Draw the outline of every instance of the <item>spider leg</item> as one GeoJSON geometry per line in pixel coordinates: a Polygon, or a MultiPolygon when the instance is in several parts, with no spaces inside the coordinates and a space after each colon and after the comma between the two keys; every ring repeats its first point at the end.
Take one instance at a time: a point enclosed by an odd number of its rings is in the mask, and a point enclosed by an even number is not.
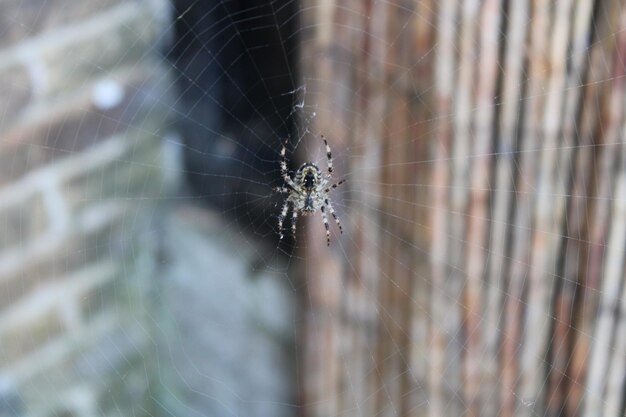
{"type": "Polygon", "coordinates": [[[282,240],[284,236],[283,233],[283,223],[285,218],[287,214],[289,202],[290,201],[286,200],[282,207],[281,212],[278,218],[279,239],[282,240]]]}
{"type": "Polygon", "coordinates": [[[339,219],[335,212],[333,207],[330,202],[328,198],[325,199],[325,204],[328,208],[336,223],[338,227],[341,234],[343,233],[343,232],[340,220],[339,219]]]}
{"type": "Polygon", "coordinates": [[[328,175],[330,177],[332,177],[333,169],[332,157],[331,150],[326,139],[322,133],[321,137],[324,142],[326,150],[328,175]]]}
{"type": "Polygon", "coordinates": [[[274,186],[273,191],[280,193],[290,193],[290,189],[287,187],[282,186],[280,187],[275,187],[274,186]]]}
{"type": "Polygon", "coordinates": [[[325,205],[321,205],[321,214],[324,225],[326,230],[327,246],[331,245],[330,244],[330,232],[329,228],[328,219],[325,209],[325,205]]]}
{"type": "Polygon", "coordinates": [[[292,223],[291,221],[292,234],[295,241],[296,235],[296,226],[298,215],[298,211],[294,209],[292,213],[292,223]]]}
{"type": "Polygon", "coordinates": [[[286,154],[286,146],[288,139],[286,139],[283,143],[280,153],[281,160],[280,161],[280,165],[281,175],[285,183],[290,187],[295,190],[296,186],[292,179],[289,176],[287,167],[286,154]]]}
{"type": "Polygon", "coordinates": [[[346,182],[345,178],[344,180],[342,180],[325,189],[324,192],[327,193],[331,191],[331,189],[334,189],[346,182]]]}

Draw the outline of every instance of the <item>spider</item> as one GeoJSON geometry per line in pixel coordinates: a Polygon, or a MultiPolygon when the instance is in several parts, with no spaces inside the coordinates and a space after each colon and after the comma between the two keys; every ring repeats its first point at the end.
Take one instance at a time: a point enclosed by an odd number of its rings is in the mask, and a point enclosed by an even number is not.
{"type": "Polygon", "coordinates": [[[291,204],[292,212],[291,228],[294,239],[296,234],[296,223],[299,215],[313,215],[320,210],[326,232],[327,246],[330,246],[330,232],[327,211],[332,215],[341,233],[343,233],[341,223],[330,202],[329,192],[344,183],[345,179],[331,185],[333,169],[331,150],[325,137],[320,135],[326,147],[327,165],[327,173],[323,174],[317,165],[311,162],[306,162],[301,165],[292,179],[289,175],[287,167],[286,150],[287,139],[284,141],[280,152],[280,170],[285,185],[275,188],[276,192],[288,194],[278,217],[278,226],[280,239],[283,239],[283,223],[291,204]]]}

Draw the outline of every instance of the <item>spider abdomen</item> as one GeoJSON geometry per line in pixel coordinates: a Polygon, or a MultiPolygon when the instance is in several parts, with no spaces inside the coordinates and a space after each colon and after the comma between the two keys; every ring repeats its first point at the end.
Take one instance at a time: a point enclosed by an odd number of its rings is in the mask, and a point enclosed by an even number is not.
{"type": "Polygon", "coordinates": [[[316,180],[315,176],[313,172],[310,171],[305,174],[303,187],[308,190],[312,190],[315,186],[316,180]]]}
{"type": "Polygon", "coordinates": [[[316,186],[320,183],[321,177],[321,172],[315,164],[311,163],[304,163],[299,169],[296,173],[295,179],[297,184],[309,193],[315,190],[316,186]]]}

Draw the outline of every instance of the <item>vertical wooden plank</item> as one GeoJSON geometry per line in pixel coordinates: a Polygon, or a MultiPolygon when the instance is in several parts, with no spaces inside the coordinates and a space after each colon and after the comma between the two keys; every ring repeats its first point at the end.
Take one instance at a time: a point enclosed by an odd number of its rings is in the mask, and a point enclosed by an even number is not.
{"type": "Polygon", "coordinates": [[[565,81],[566,77],[570,26],[572,18],[572,0],[560,0],[555,3],[554,16],[554,23],[548,60],[549,78],[544,116],[541,124],[543,149],[541,158],[536,192],[537,196],[534,210],[535,226],[533,232],[531,262],[529,270],[528,295],[525,322],[524,344],[521,354],[521,373],[520,396],[529,405],[520,409],[518,415],[531,417],[545,409],[546,366],[548,346],[552,321],[552,301],[557,271],[557,257],[561,241],[559,230],[562,224],[565,204],[563,183],[567,183],[566,177],[569,173],[570,156],[573,148],[570,143],[564,143],[560,134],[562,120],[565,81]]]}
{"type": "MultiPolygon", "coordinates": [[[[623,265],[623,269],[621,281],[621,296],[618,296],[617,301],[621,299],[621,303],[616,306],[616,324],[614,332],[615,338],[612,351],[611,365],[608,374],[603,416],[610,417],[623,417],[626,408],[624,391],[626,388],[626,265],[623,265]]],[[[624,150],[622,152],[622,168],[618,182],[615,204],[615,214],[617,219],[623,223],[626,218],[626,156],[624,150]]],[[[626,145],[622,144],[623,149],[626,149],[626,145]]],[[[624,229],[623,225],[619,226],[624,229]]]]}
{"type": "MultiPolygon", "coordinates": [[[[626,186],[626,174],[620,174],[614,192],[612,224],[607,250],[596,330],[592,344],[589,377],[587,381],[588,393],[584,416],[613,415],[617,416],[618,414],[605,414],[607,404],[605,394],[607,387],[607,375],[611,374],[612,339],[617,329],[617,316],[614,312],[619,311],[620,300],[619,298],[623,284],[624,252],[626,248],[624,236],[626,236],[626,216],[624,212],[625,207],[623,197],[624,190],[626,186]]],[[[623,151],[622,157],[626,156],[623,151]]]]}
{"type": "Polygon", "coordinates": [[[448,273],[448,241],[449,227],[447,214],[449,210],[448,187],[450,183],[449,160],[451,153],[452,131],[451,115],[453,110],[453,88],[455,79],[456,57],[456,25],[458,2],[454,0],[442,0],[438,13],[438,52],[435,59],[435,100],[439,116],[436,120],[435,142],[433,148],[434,164],[432,177],[433,203],[432,217],[433,231],[431,257],[432,279],[431,308],[432,320],[430,330],[430,366],[429,379],[430,417],[446,416],[446,382],[444,373],[447,364],[445,352],[448,334],[444,325],[450,301],[444,292],[448,273]]]}
{"type": "Polygon", "coordinates": [[[352,172],[352,237],[353,243],[350,248],[352,272],[347,281],[348,293],[355,307],[354,313],[359,323],[358,328],[353,334],[357,368],[348,370],[351,376],[351,387],[354,397],[354,405],[350,410],[347,403],[343,408],[344,414],[358,416],[375,414],[375,397],[380,386],[375,353],[380,339],[377,326],[380,313],[378,301],[378,290],[382,273],[380,258],[382,227],[380,222],[382,189],[379,169],[373,169],[382,166],[380,139],[383,135],[383,126],[386,103],[385,75],[386,35],[388,4],[383,2],[357,1],[358,7],[350,9],[361,14],[363,32],[358,45],[357,63],[352,69],[355,82],[354,106],[355,110],[351,123],[354,127],[351,146],[352,172]]]}
{"type": "MultiPolygon", "coordinates": [[[[577,292],[574,309],[577,314],[572,325],[576,330],[574,337],[571,358],[568,369],[569,385],[566,402],[566,415],[581,415],[583,408],[583,400],[586,396],[586,382],[588,370],[590,346],[595,325],[597,304],[599,299],[604,251],[610,211],[609,203],[612,189],[616,153],[613,146],[607,144],[616,142],[622,118],[622,102],[619,98],[624,92],[623,79],[623,66],[613,64],[614,58],[616,26],[620,19],[620,1],[598,3],[594,25],[596,32],[590,64],[590,78],[587,84],[590,93],[585,99],[582,110],[581,149],[589,149],[590,163],[576,169],[577,174],[589,172],[588,198],[584,198],[588,213],[583,221],[586,221],[584,255],[579,259],[576,254],[566,253],[565,266],[565,279],[569,278],[572,270],[576,270],[580,278],[580,286],[577,292]],[[579,265],[569,266],[573,262],[580,262],[579,265]],[[585,148],[585,142],[593,145],[585,148]]],[[[579,159],[587,154],[579,152],[579,159]]],[[[574,195],[578,195],[575,182],[574,195]]]]}
{"type": "Polygon", "coordinates": [[[398,302],[398,318],[401,329],[401,353],[398,372],[400,380],[400,390],[398,399],[400,415],[407,416],[410,409],[410,398],[416,381],[411,368],[412,323],[416,300],[412,297],[418,263],[424,260],[424,254],[415,239],[414,228],[417,221],[415,206],[417,191],[413,186],[416,176],[415,166],[420,157],[416,154],[415,139],[412,135],[411,122],[412,122],[411,103],[413,99],[412,68],[415,64],[416,56],[414,52],[415,27],[414,23],[418,4],[412,0],[404,0],[399,9],[402,26],[398,62],[402,69],[399,77],[394,77],[392,87],[397,84],[400,88],[399,95],[399,113],[403,127],[396,132],[396,145],[400,142],[398,160],[402,171],[397,196],[399,204],[399,217],[395,220],[399,247],[399,255],[396,268],[403,281],[395,290],[398,302]]]}
{"type": "MultiPolygon", "coordinates": [[[[400,382],[397,371],[399,364],[401,329],[398,320],[398,313],[397,294],[395,288],[403,280],[396,275],[396,268],[398,245],[398,238],[394,233],[393,217],[396,210],[394,191],[394,185],[399,183],[398,170],[389,169],[397,157],[397,149],[390,145],[391,141],[389,128],[390,124],[386,123],[382,140],[383,167],[381,181],[385,186],[382,195],[382,210],[381,223],[384,230],[379,251],[379,255],[382,268],[382,276],[379,289],[379,313],[378,332],[381,337],[377,346],[377,368],[380,376],[375,413],[384,417],[389,416],[399,415],[397,400],[400,387],[400,382]]],[[[394,101],[388,94],[387,99],[387,111],[394,108],[394,101]]]]}
{"type": "MultiPolygon", "coordinates": [[[[308,217],[308,234],[306,262],[308,269],[306,276],[307,287],[323,293],[324,302],[312,306],[312,313],[319,309],[317,314],[325,334],[321,340],[323,354],[321,358],[327,357],[328,361],[323,365],[325,374],[321,390],[322,396],[316,406],[318,416],[339,414],[343,398],[346,394],[346,379],[350,377],[346,372],[346,346],[348,330],[354,323],[345,319],[346,299],[346,288],[344,284],[346,271],[345,256],[340,248],[344,243],[349,232],[344,236],[340,235],[331,217],[328,221],[331,225],[331,244],[330,248],[325,245],[323,236],[325,232],[319,216],[308,217]]],[[[328,48],[319,49],[321,70],[315,74],[324,91],[315,102],[319,109],[311,127],[311,134],[304,138],[313,142],[309,149],[318,150],[318,155],[323,155],[323,144],[318,134],[324,134],[329,140],[333,149],[334,169],[333,175],[335,179],[345,178],[348,160],[342,160],[341,156],[345,154],[345,142],[350,138],[349,122],[352,118],[352,108],[348,105],[354,93],[351,67],[343,63],[355,61],[352,40],[359,29],[350,25],[351,12],[337,2],[333,2],[332,17],[328,20],[320,20],[317,25],[331,25],[332,34],[328,42],[328,48]]],[[[334,206],[340,218],[345,218],[340,195],[347,196],[350,183],[346,183],[342,188],[331,194],[336,198],[334,206]]],[[[308,294],[315,294],[310,289],[308,294]]]]}
{"type": "Polygon", "coordinates": [[[482,358],[484,347],[481,325],[485,311],[483,305],[485,301],[483,280],[489,255],[488,236],[490,226],[489,220],[490,175],[492,160],[492,134],[496,108],[493,102],[496,93],[499,71],[499,46],[501,9],[499,0],[485,0],[482,5],[479,23],[479,45],[480,54],[478,66],[474,134],[474,141],[471,153],[471,164],[469,207],[465,269],[467,280],[465,288],[465,332],[466,336],[464,374],[465,415],[473,417],[481,415],[481,406],[489,394],[482,382],[483,364],[482,358]]]}
{"type": "Polygon", "coordinates": [[[531,261],[530,256],[531,246],[529,232],[531,228],[532,208],[534,202],[533,189],[534,191],[538,155],[542,143],[537,130],[543,117],[544,105],[544,92],[547,86],[546,62],[548,53],[546,41],[549,37],[550,11],[550,0],[533,0],[530,24],[530,44],[528,48],[528,79],[527,90],[524,96],[523,120],[517,165],[518,167],[515,198],[515,211],[512,230],[515,230],[512,246],[510,266],[510,279],[505,301],[505,320],[503,333],[501,411],[503,417],[513,416],[520,409],[521,399],[517,387],[519,368],[518,359],[519,349],[522,341],[521,326],[523,319],[524,298],[527,272],[531,261]]]}
{"type": "Polygon", "coordinates": [[[399,370],[402,358],[402,328],[399,313],[400,309],[398,287],[404,284],[402,276],[397,273],[398,269],[399,240],[394,219],[397,215],[399,203],[397,198],[398,188],[401,183],[401,171],[396,163],[399,157],[398,143],[394,143],[395,129],[407,122],[403,120],[400,100],[394,90],[390,89],[390,84],[398,74],[396,70],[397,61],[401,44],[398,32],[402,26],[400,20],[399,6],[395,2],[387,5],[385,41],[385,52],[383,56],[384,68],[385,104],[383,128],[379,139],[382,164],[379,181],[382,185],[380,206],[381,210],[380,223],[382,228],[378,253],[381,268],[379,284],[378,315],[378,333],[380,337],[376,346],[376,366],[378,385],[375,394],[376,402],[373,414],[384,417],[400,415],[400,399],[401,381],[399,370]]]}
{"type": "Polygon", "coordinates": [[[495,185],[492,195],[493,205],[491,219],[490,248],[490,259],[486,281],[487,285],[486,316],[484,334],[484,351],[483,364],[484,372],[482,382],[488,395],[483,402],[481,415],[487,417],[499,415],[500,399],[498,393],[500,371],[499,362],[504,320],[504,301],[508,283],[507,277],[509,241],[515,232],[510,226],[512,220],[511,215],[515,182],[515,152],[518,146],[518,134],[520,126],[521,97],[523,92],[524,54],[519,52],[525,49],[529,16],[529,5],[527,1],[508,2],[505,41],[505,54],[499,103],[501,103],[496,154],[494,164],[495,173],[494,177],[495,185]]]}
{"type": "Polygon", "coordinates": [[[411,96],[411,123],[410,130],[413,140],[408,142],[414,147],[414,161],[411,181],[415,184],[415,194],[413,234],[415,265],[411,294],[413,302],[411,314],[410,334],[409,371],[412,378],[405,397],[407,414],[411,417],[425,417],[428,412],[428,364],[429,360],[428,337],[428,324],[430,319],[429,300],[431,288],[428,257],[430,253],[430,245],[432,229],[428,218],[432,203],[430,196],[431,189],[428,176],[432,169],[429,147],[431,139],[434,135],[431,122],[435,116],[432,111],[433,106],[432,87],[434,83],[432,67],[436,48],[434,44],[437,1],[432,0],[419,1],[413,21],[413,52],[411,56],[414,61],[411,70],[413,88],[409,92],[411,96]]]}
{"type": "Polygon", "coordinates": [[[446,347],[446,356],[447,366],[444,372],[447,390],[445,415],[463,415],[466,408],[466,402],[468,393],[463,383],[465,351],[465,334],[464,287],[467,276],[465,268],[465,255],[469,247],[466,240],[469,193],[470,182],[469,178],[471,162],[473,158],[472,149],[474,129],[472,121],[475,102],[475,90],[477,51],[479,22],[478,18],[482,0],[467,0],[462,3],[460,34],[457,42],[460,46],[460,61],[457,68],[458,76],[454,100],[454,130],[452,152],[452,185],[450,189],[449,231],[448,266],[447,279],[443,288],[434,290],[443,291],[446,295],[448,306],[444,330],[447,336],[446,347]]]}
{"type": "Polygon", "coordinates": [[[413,58],[411,54],[414,11],[415,2],[404,0],[392,4],[389,9],[387,64],[387,109],[383,146],[384,164],[382,181],[385,185],[383,209],[384,213],[385,235],[381,255],[387,266],[380,291],[388,296],[381,304],[381,323],[380,334],[387,334],[381,344],[380,356],[382,363],[383,386],[379,392],[379,408],[376,415],[393,416],[406,414],[406,394],[411,376],[409,372],[410,314],[413,304],[411,287],[415,261],[415,246],[411,243],[414,221],[414,190],[409,185],[414,179],[410,176],[415,159],[412,143],[409,136],[409,107],[410,69],[413,58]]]}
{"type": "MultiPolygon", "coordinates": [[[[566,193],[563,179],[556,194],[570,195],[567,213],[565,217],[566,227],[563,233],[564,255],[568,252],[573,255],[580,248],[582,227],[584,227],[586,203],[585,186],[589,177],[588,167],[579,165],[587,161],[592,153],[588,147],[577,147],[581,141],[590,140],[589,127],[579,123],[579,110],[582,104],[581,100],[588,60],[588,49],[592,40],[593,0],[576,1],[568,59],[570,68],[568,72],[565,86],[566,92],[561,137],[561,147],[569,147],[578,151],[575,156],[572,151],[571,161],[573,181],[571,191],[566,193]]],[[[565,402],[568,387],[567,368],[571,358],[571,342],[573,318],[572,314],[575,294],[578,281],[576,271],[580,263],[572,259],[557,276],[558,281],[554,304],[554,332],[552,336],[547,408],[550,415],[563,416],[565,412],[565,402]]],[[[561,167],[561,175],[565,176],[569,174],[561,167]]]]}
{"type": "MultiPolygon", "coordinates": [[[[304,313],[304,345],[302,349],[301,381],[303,414],[307,416],[325,416],[337,414],[339,400],[341,359],[340,308],[343,294],[341,258],[338,253],[327,248],[325,242],[325,234],[318,215],[302,218],[300,223],[306,228],[306,243],[300,246],[306,250],[304,265],[306,291],[304,313]]],[[[332,138],[336,148],[345,134],[340,127],[347,125],[344,121],[346,109],[332,92],[345,93],[347,89],[337,90],[336,84],[349,87],[348,73],[336,69],[336,58],[331,52],[338,36],[335,21],[337,14],[336,4],[333,0],[302,2],[302,25],[310,31],[310,38],[302,40],[307,44],[302,49],[302,76],[307,88],[306,102],[314,102],[318,112],[309,131],[322,132],[332,138]]],[[[304,146],[307,151],[318,149],[322,143],[304,146]]],[[[317,137],[304,136],[303,140],[320,141],[317,137]]]]}
{"type": "Polygon", "coordinates": [[[378,157],[378,146],[372,146],[371,140],[379,135],[367,132],[368,128],[379,130],[373,123],[368,124],[368,120],[381,121],[381,116],[375,114],[378,110],[373,106],[376,88],[367,76],[371,69],[370,63],[372,48],[370,37],[372,33],[371,5],[369,1],[352,0],[345,3],[343,19],[337,23],[347,28],[343,48],[351,54],[348,61],[353,63],[349,68],[352,94],[347,105],[351,113],[345,121],[351,170],[348,178],[350,189],[350,215],[344,218],[346,233],[342,240],[347,247],[348,259],[347,274],[344,278],[345,296],[342,303],[341,354],[341,378],[339,388],[339,414],[343,416],[359,416],[372,413],[368,406],[368,395],[372,390],[368,382],[371,378],[372,354],[376,341],[375,329],[376,313],[376,279],[380,268],[376,262],[378,249],[377,244],[378,217],[375,211],[379,194],[377,187],[379,170],[370,168],[381,165],[369,156],[378,157]]]}
{"type": "MultiPolygon", "coordinates": [[[[620,213],[624,188],[624,175],[619,168],[606,173],[613,178],[616,172],[620,173],[613,191],[607,194],[609,201],[613,201],[613,210],[604,266],[596,324],[592,341],[588,375],[586,383],[587,393],[583,416],[588,417],[602,415],[605,390],[610,363],[611,341],[615,327],[616,318],[614,313],[619,303],[619,297],[623,274],[626,228],[626,218],[620,213]]],[[[620,152],[622,158],[626,158],[626,153],[622,135],[626,126],[626,118],[624,114],[625,104],[625,92],[623,79],[626,69],[626,34],[623,30],[617,35],[617,45],[614,65],[616,77],[621,81],[614,81],[619,83],[612,92],[612,98],[611,115],[615,117],[608,126],[608,144],[614,144],[613,149],[605,149],[607,153],[620,152]]],[[[621,11],[620,22],[620,27],[626,27],[626,8],[621,11]]],[[[611,161],[607,161],[608,168],[614,166],[611,161]]]]}

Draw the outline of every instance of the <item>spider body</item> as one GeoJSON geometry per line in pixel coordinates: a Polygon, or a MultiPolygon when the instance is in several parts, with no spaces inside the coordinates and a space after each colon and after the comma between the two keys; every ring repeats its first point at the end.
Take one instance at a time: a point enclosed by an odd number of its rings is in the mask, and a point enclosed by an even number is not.
{"type": "Polygon", "coordinates": [[[286,155],[286,140],[283,144],[280,154],[281,158],[280,164],[281,174],[285,185],[277,188],[277,192],[288,194],[278,218],[279,237],[283,239],[283,224],[290,206],[292,210],[291,224],[293,237],[296,233],[296,224],[298,215],[314,215],[319,209],[326,230],[327,244],[330,245],[330,232],[327,211],[331,213],[341,233],[342,233],[342,226],[330,202],[329,192],[343,183],[343,180],[332,184],[332,158],[331,151],[326,139],[322,136],[326,148],[327,160],[327,173],[323,174],[319,167],[311,162],[306,162],[299,167],[292,180],[288,173],[286,155]]]}
{"type": "Polygon", "coordinates": [[[293,182],[300,187],[304,193],[302,196],[304,198],[302,202],[298,201],[300,199],[294,199],[297,204],[295,207],[301,207],[301,210],[305,215],[314,213],[319,209],[319,205],[316,208],[315,201],[319,201],[319,193],[315,191],[317,187],[323,180],[320,169],[314,163],[304,163],[297,171],[293,182]]]}

